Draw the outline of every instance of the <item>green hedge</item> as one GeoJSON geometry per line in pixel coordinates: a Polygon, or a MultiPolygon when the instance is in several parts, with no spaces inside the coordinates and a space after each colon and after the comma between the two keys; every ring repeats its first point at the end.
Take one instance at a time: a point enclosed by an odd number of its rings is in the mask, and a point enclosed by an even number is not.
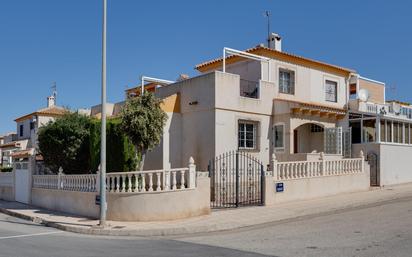
{"type": "Polygon", "coordinates": [[[0,172],[12,172],[13,168],[11,167],[0,167],[0,172]]]}
{"type": "MultiPolygon", "coordinates": [[[[120,119],[108,119],[106,127],[106,168],[107,172],[127,172],[135,169],[137,162],[135,148],[120,128],[120,119]]],[[[90,129],[89,145],[90,147],[90,157],[91,167],[93,171],[97,170],[100,163],[100,136],[101,124],[100,120],[93,120],[90,129]]]]}

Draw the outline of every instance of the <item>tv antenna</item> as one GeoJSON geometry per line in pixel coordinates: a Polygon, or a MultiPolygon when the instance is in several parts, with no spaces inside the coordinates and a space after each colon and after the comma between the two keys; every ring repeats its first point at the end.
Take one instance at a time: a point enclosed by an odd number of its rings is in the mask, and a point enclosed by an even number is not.
{"type": "Polygon", "coordinates": [[[388,86],[390,87],[388,88],[391,95],[391,97],[395,99],[397,96],[397,89],[396,85],[393,84],[388,86]]]}
{"type": "Polygon", "coordinates": [[[271,15],[270,11],[265,11],[264,16],[267,17],[267,39],[268,45],[266,46],[270,47],[270,17],[271,15]]]}
{"type": "Polygon", "coordinates": [[[55,101],[56,104],[57,102],[57,83],[54,81],[52,84],[52,88],[51,86],[52,92],[52,96],[54,97],[55,101]]]}

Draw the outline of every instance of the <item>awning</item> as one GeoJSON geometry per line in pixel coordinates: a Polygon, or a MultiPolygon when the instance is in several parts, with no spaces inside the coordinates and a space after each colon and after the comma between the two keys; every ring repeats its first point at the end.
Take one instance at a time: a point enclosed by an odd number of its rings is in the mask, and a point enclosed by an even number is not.
{"type": "Polygon", "coordinates": [[[290,108],[291,112],[292,113],[296,115],[309,116],[315,116],[324,118],[328,118],[332,119],[339,120],[344,118],[348,110],[344,109],[338,108],[319,104],[296,101],[276,98],[275,101],[283,101],[288,102],[292,104],[292,107],[290,108]]]}

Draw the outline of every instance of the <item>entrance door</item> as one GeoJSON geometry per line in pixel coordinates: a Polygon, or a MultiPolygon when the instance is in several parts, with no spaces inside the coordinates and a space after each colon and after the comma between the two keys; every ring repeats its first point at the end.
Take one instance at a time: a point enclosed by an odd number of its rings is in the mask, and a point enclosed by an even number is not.
{"type": "Polygon", "coordinates": [[[15,173],[15,201],[27,204],[29,203],[31,186],[30,188],[30,176],[31,176],[27,163],[18,163],[16,164],[15,173]]]}
{"type": "Polygon", "coordinates": [[[378,158],[377,154],[370,152],[372,153],[368,153],[367,158],[367,160],[370,166],[370,186],[380,186],[379,176],[378,167],[378,158]]]}

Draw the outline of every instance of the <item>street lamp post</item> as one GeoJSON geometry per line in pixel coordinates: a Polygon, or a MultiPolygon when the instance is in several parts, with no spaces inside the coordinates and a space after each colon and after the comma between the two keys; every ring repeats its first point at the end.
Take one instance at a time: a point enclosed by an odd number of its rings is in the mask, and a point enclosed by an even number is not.
{"type": "Polygon", "coordinates": [[[101,139],[100,170],[100,221],[99,225],[103,228],[106,224],[106,212],[107,208],[106,197],[106,30],[107,8],[107,0],[103,0],[103,17],[102,40],[102,61],[101,96],[101,139]]]}

